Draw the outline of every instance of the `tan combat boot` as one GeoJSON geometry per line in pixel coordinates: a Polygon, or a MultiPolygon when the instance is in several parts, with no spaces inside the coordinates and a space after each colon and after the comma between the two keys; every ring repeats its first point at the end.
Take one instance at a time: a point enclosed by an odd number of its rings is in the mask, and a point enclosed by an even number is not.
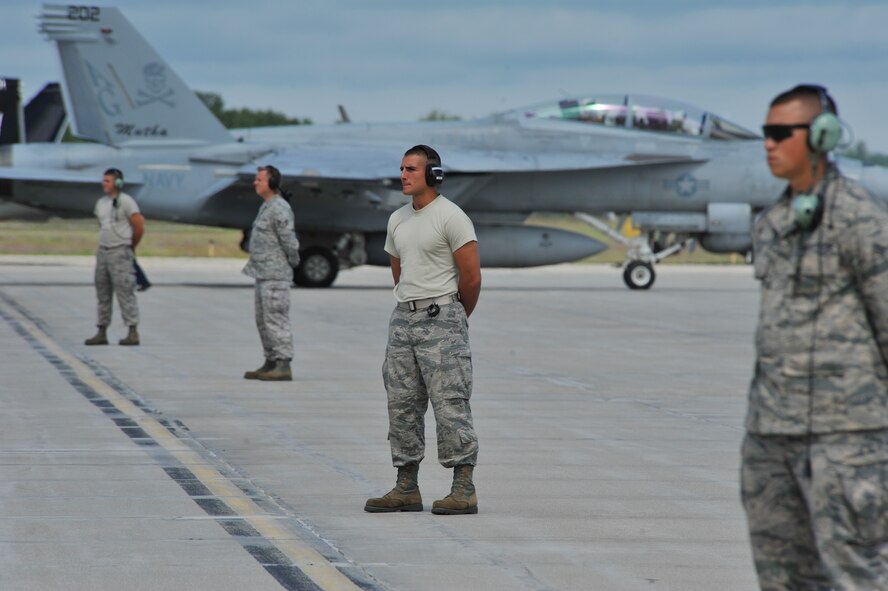
{"type": "Polygon", "coordinates": [[[432,513],[440,515],[474,514],[478,512],[476,491],[472,479],[474,465],[463,464],[455,467],[451,493],[441,500],[436,500],[433,504],[432,513]]]}
{"type": "Polygon", "coordinates": [[[422,498],[418,486],[418,464],[410,464],[399,468],[395,487],[382,497],[367,499],[364,510],[368,512],[423,512],[422,498]]]}
{"type": "Polygon", "coordinates": [[[106,331],[107,330],[105,326],[98,326],[98,332],[94,336],[90,338],[85,340],[85,345],[91,346],[98,345],[107,345],[108,341],[106,331]]]}
{"type": "Polygon", "coordinates": [[[140,344],[139,335],[137,331],[137,327],[135,325],[129,327],[129,331],[126,337],[119,340],[119,345],[128,346],[134,346],[140,344]]]}
{"type": "Polygon", "coordinates": [[[251,380],[259,379],[258,374],[262,372],[267,372],[274,368],[274,361],[266,359],[263,365],[259,368],[253,371],[248,371],[244,373],[244,379],[253,379],[251,380]]]}
{"type": "Polygon", "coordinates": [[[257,379],[264,381],[292,381],[292,374],[289,361],[284,359],[281,359],[272,361],[272,367],[265,371],[257,371],[257,379]]]}

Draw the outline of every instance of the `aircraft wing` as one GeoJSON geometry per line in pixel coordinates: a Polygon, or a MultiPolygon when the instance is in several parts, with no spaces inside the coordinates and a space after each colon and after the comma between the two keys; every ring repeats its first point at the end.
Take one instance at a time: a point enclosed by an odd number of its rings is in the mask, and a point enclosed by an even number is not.
{"type": "Polygon", "coordinates": [[[239,169],[239,176],[253,178],[259,165],[272,165],[279,169],[287,182],[293,180],[308,182],[313,180],[320,181],[363,182],[374,183],[400,177],[399,168],[404,149],[399,146],[388,147],[384,145],[365,146],[345,145],[307,145],[284,149],[275,154],[265,156],[239,169]]]}
{"type": "MultiPolygon", "coordinates": [[[[396,179],[400,176],[399,168],[404,149],[403,144],[393,145],[307,145],[287,148],[243,167],[239,171],[239,176],[252,178],[259,164],[269,164],[278,168],[286,179],[299,181],[377,183],[385,180],[396,179]]],[[[513,151],[468,149],[442,150],[443,166],[447,174],[484,174],[584,170],[678,163],[701,163],[707,160],[680,154],[641,153],[604,155],[592,153],[513,151]]]]}
{"type": "MultiPolygon", "coordinates": [[[[29,166],[0,166],[0,198],[22,205],[33,207],[65,217],[77,217],[90,215],[97,199],[101,194],[96,169],[75,170],[44,168],[29,166]]],[[[132,186],[142,185],[143,180],[138,174],[139,178],[133,180],[132,186]]],[[[14,209],[10,215],[20,215],[14,209]]]]}

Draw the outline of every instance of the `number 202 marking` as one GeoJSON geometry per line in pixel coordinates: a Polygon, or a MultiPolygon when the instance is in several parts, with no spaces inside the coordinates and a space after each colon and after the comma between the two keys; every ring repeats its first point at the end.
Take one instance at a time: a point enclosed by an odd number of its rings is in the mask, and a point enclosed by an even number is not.
{"type": "Polygon", "coordinates": [[[67,8],[67,16],[68,20],[95,21],[95,22],[99,21],[100,9],[99,7],[91,6],[83,6],[69,5],[67,8]]]}

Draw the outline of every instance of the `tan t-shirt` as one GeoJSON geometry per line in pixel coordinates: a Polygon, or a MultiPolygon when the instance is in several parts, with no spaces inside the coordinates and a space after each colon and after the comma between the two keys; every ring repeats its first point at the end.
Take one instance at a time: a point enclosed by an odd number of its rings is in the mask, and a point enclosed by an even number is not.
{"type": "Polygon", "coordinates": [[[457,293],[459,281],[458,272],[452,253],[468,243],[477,240],[472,222],[460,208],[440,194],[436,199],[417,212],[410,203],[395,211],[390,217],[388,224],[385,251],[400,260],[400,280],[394,289],[395,298],[400,302],[436,297],[457,293]]]}
{"type": "Polygon", "coordinates": [[[140,212],[138,205],[132,197],[125,193],[119,193],[117,197],[117,207],[113,206],[115,201],[106,195],[98,199],[94,209],[94,213],[99,221],[100,225],[99,245],[106,248],[132,245],[133,231],[130,220],[132,215],[140,212]]]}

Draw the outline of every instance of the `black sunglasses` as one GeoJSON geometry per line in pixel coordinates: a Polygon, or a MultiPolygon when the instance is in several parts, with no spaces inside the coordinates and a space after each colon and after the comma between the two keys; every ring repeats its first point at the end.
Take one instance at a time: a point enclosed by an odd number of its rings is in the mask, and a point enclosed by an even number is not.
{"type": "Polygon", "coordinates": [[[794,129],[810,129],[810,124],[772,124],[768,125],[763,125],[762,129],[765,139],[770,139],[778,143],[792,136],[794,129]]]}

